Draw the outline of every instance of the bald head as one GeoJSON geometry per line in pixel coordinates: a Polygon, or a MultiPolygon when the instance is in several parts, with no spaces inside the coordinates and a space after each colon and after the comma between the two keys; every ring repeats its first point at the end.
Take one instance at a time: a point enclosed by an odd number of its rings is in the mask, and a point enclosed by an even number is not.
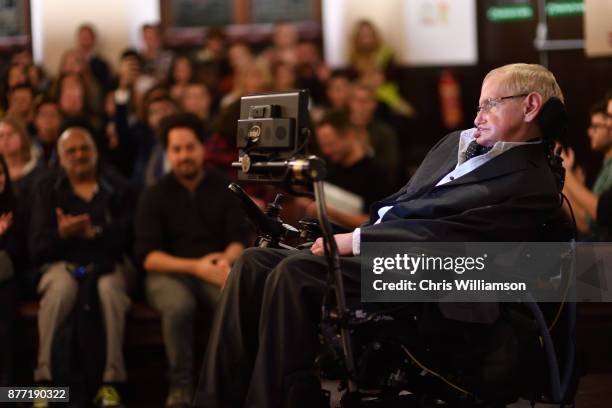
{"type": "Polygon", "coordinates": [[[70,127],[61,134],[58,140],[57,148],[60,164],[64,169],[70,178],[82,179],[91,177],[95,178],[97,161],[97,150],[93,138],[88,130],[80,127],[70,127]]]}
{"type": "Polygon", "coordinates": [[[95,144],[92,137],[90,132],[86,129],[82,127],[70,127],[64,130],[58,139],[57,146],[58,151],[61,151],[66,142],[72,139],[86,139],[91,145],[95,147],[95,144]]]}

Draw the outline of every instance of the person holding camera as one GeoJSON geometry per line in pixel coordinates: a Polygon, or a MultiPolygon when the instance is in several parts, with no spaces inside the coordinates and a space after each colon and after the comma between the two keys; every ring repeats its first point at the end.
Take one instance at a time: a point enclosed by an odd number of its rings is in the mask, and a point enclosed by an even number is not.
{"type": "MultiPolygon", "coordinates": [[[[31,257],[42,268],[37,290],[41,297],[38,315],[39,343],[37,363],[34,373],[34,381],[41,385],[53,382],[53,371],[51,361],[52,347],[56,334],[73,310],[89,310],[98,308],[105,339],[105,360],[99,388],[95,398],[96,405],[102,407],[122,407],[117,387],[127,380],[122,348],[126,313],[131,303],[127,294],[126,267],[124,256],[128,252],[133,213],[134,193],[127,181],[111,172],[99,169],[97,150],[91,134],[84,128],[70,127],[61,134],[57,148],[61,169],[43,175],[38,182],[33,201],[29,245],[31,257]]],[[[80,358],[87,360],[90,354],[104,355],[104,350],[84,350],[80,358]]],[[[79,325],[77,337],[81,338],[81,331],[92,322],[83,323],[77,318],[79,325]]],[[[97,315],[77,313],[77,315],[95,319],[97,315]]],[[[90,347],[101,346],[91,337],[90,347]]]]}
{"type": "Polygon", "coordinates": [[[135,254],[147,272],[145,284],[147,297],[151,305],[160,312],[162,319],[162,332],[169,364],[169,391],[165,406],[171,408],[190,407],[193,390],[193,367],[194,363],[193,336],[197,304],[203,306],[212,315],[220,289],[225,284],[231,265],[250,241],[249,222],[245,217],[238,201],[228,190],[229,181],[214,168],[203,168],[205,130],[199,117],[191,113],[177,113],[164,118],[160,124],[161,129],[160,136],[172,171],[155,184],[144,191],[137,210],[135,230],[135,254]]]}
{"type": "MultiPolygon", "coordinates": [[[[361,290],[360,244],[374,242],[427,242],[538,241],[541,236],[543,223],[558,212],[561,205],[558,166],[548,161],[551,150],[550,136],[557,136],[554,123],[563,119],[563,95],[552,73],[541,65],[513,64],[492,71],[484,78],[474,128],[447,135],[432,148],[409,183],[393,195],[370,206],[370,219],[352,232],[335,235],[348,305],[359,301],[361,290]]],[[[322,405],[314,364],[319,351],[319,326],[322,302],[327,292],[328,270],[321,237],[312,246],[310,252],[263,248],[248,248],[235,262],[219,302],[203,366],[195,403],[196,407],[313,407],[322,405]]],[[[438,310],[449,321],[491,324],[502,318],[498,303],[480,303],[468,306],[441,303],[438,310]]]]}

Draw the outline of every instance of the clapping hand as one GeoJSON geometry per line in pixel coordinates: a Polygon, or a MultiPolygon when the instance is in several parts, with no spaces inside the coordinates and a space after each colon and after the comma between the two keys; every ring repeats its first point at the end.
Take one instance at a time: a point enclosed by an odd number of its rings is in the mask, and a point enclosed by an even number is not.
{"type": "Polygon", "coordinates": [[[61,208],[56,208],[56,213],[59,235],[62,239],[75,238],[93,238],[95,235],[95,230],[92,225],[88,214],[83,214],[75,215],[65,214],[61,208]]]}
{"type": "Polygon", "coordinates": [[[13,213],[11,212],[7,212],[0,215],[0,236],[5,234],[4,233],[11,227],[13,218],[13,213]]]}

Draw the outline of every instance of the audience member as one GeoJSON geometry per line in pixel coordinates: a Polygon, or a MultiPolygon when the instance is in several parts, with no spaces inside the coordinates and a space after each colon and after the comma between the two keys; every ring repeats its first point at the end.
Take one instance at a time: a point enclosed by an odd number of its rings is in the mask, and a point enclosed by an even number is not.
{"type": "MultiPolygon", "coordinates": [[[[351,230],[367,221],[370,205],[391,193],[393,188],[389,176],[383,167],[371,158],[367,156],[365,146],[358,140],[356,132],[346,113],[341,111],[333,111],[325,116],[316,126],[316,139],[320,150],[327,162],[327,172],[325,190],[329,216],[332,221],[351,230]],[[363,180],[376,180],[376,183],[368,183],[363,180]]],[[[307,215],[316,217],[316,207],[310,198],[296,200],[298,204],[305,207],[307,215]]]]}
{"type": "Polygon", "coordinates": [[[22,191],[29,191],[40,170],[39,165],[40,152],[32,142],[30,137],[22,122],[17,119],[10,116],[6,116],[0,120],[0,152],[4,157],[8,166],[8,175],[10,178],[15,192],[18,196],[22,191]]]}
{"type": "Polygon", "coordinates": [[[351,88],[349,103],[350,119],[352,124],[359,130],[362,141],[368,149],[368,153],[387,170],[388,174],[392,176],[394,184],[398,174],[399,166],[399,156],[398,137],[396,131],[387,123],[375,117],[375,113],[377,104],[373,89],[365,85],[358,83],[354,83],[351,88]]]}
{"type": "Polygon", "coordinates": [[[6,91],[14,87],[28,82],[28,77],[26,67],[20,64],[12,64],[9,68],[6,74],[4,88],[5,92],[6,91]]]}
{"type": "Polygon", "coordinates": [[[348,104],[351,88],[351,80],[348,73],[345,71],[334,71],[326,83],[326,107],[332,110],[337,110],[339,111],[348,109],[348,104]]]}
{"type": "Polygon", "coordinates": [[[194,57],[197,67],[197,80],[206,84],[213,93],[218,96],[220,82],[223,77],[231,73],[226,51],[227,47],[225,34],[223,28],[217,27],[210,27],[207,32],[204,47],[195,53],[194,57]]]}
{"type": "Polygon", "coordinates": [[[13,194],[10,179],[8,175],[8,168],[2,155],[0,155],[0,386],[7,387],[14,384],[13,380],[14,352],[13,345],[15,338],[14,321],[16,316],[17,302],[15,279],[15,270],[12,259],[14,254],[13,225],[13,219],[15,208],[15,198],[13,194]]]}
{"type": "Polygon", "coordinates": [[[295,69],[294,65],[291,65],[285,62],[278,62],[273,65],[272,69],[272,73],[273,83],[272,90],[277,91],[285,91],[297,88],[297,78],[295,69]]]}
{"type": "Polygon", "coordinates": [[[28,84],[28,80],[26,68],[19,64],[11,64],[8,68],[3,74],[2,79],[2,87],[0,90],[0,98],[1,108],[5,111],[8,107],[8,96],[11,89],[19,85],[28,84]]]}
{"type": "Polygon", "coordinates": [[[592,189],[589,189],[579,177],[574,169],[574,153],[571,148],[567,148],[564,157],[563,163],[566,168],[566,174],[564,192],[568,197],[577,216],[577,226],[582,233],[586,235],[588,239],[595,239],[610,235],[609,226],[603,225],[599,229],[599,215],[603,213],[610,213],[610,208],[600,204],[600,196],[609,191],[612,192],[612,130],[609,117],[612,113],[612,92],[608,100],[591,108],[591,122],[588,132],[591,148],[604,156],[603,164],[592,189]]]}
{"type": "Polygon", "coordinates": [[[187,112],[195,113],[201,120],[209,121],[211,117],[212,96],[207,86],[203,83],[191,82],[186,85],[181,102],[183,109],[187,112]]]}
{"type": "Polygon", "coordinates": [[[384,44],[381,39],[379,33],[373,23],[367,20],[361,20],[356,23],[352,39],[350,55],[350,66],[358,72],[360,76],[369,72],[373,69],[377,69],[386,70],[392,67],[394,53],[392,49],[384,44]]]}
{"type": "Polygon", "coordinates": [[[144,97],[143,104],[144,117],[136,122],[130,124],[129,115],[130,89],[118,89],[115,94],[115,127],[119,140],[119,144],[113,153],[124,174],[129,174],[133,182],[140,187],[152,184],[168,170],[164,155],[163,149],[158,141],[155,133],[161,120],[177,110],[175,102],[168,96],[166,88],[154,88],[144,97]]]}
{"type": "Polygon", "coordinates": [[[91,130],[98,126],[98,119],[95,115],[92,107],[89,103],[90,99],[88,93],[87,87],[80,76],[72,74],[60,76],[56,84],[53,96],[57,98],[63,119],[62,128],[65,128],[75,124],[85,127],[91,130]]]}
{"type": "Polygon", "coordinates": [[[375,26],[369,20],[361,20],[356,24],[350,57],[351,68],[357,71],[360,81],[374,89],[376,99],[392,110],[393,113],[411,118],[416,114],[412,105],[402,97],[399,91],[399,87],[395,80],[397,70],[393,61],[394,51],[384,44],[375,26]]]}
{"type": "Polygon", "coordinates": [[[297,63],[297,47],[299,39],[299,33],[294,23],[287,21],[279,21],[274,26],[272,37],[272,47],[263,52],[263,56],[270,66],[278,62],[283,62],[295,67],[297,63]]]}
{"type": "Polygon", "coordinates": [[[8,95],[8,105],[7,114],[19,120],[29,127],[31,124],[33,116],[34,104],[34,93],[29,84],[24,83],[24,84],[17,85],[10,89],[8,95]]]}
{"type": "Polygon", "coordinates": [[[7,170],[4,174],[11,186],[11,191],[17,203],[12,218],[11,238],[12,246],[12,262],[18,274],[18,282],[24,294],[30,295],[33,291],[35,276],[31,272],[32,263],[27,250],[28,228],[32,213],[32,199],[38,179],[45,173],[44,169],[40,162],[40,150],[33,144],[22,123],[14,118],[7,116],[0,120],[0,152],[7,166],[7,170]]]}
{"type": "Polygon", "coordinates": [[[315,104],[322,104],[325,98],[325,84],[328,80],[332,72],[331,68],[322,60],[320,51],[318,45],[311,41],[301,41],[297,47],[297,61],[296,70],[298,87],[304,89],[309,89],[311,97],[315,104]]]}
{"type": "Polygon", "coordinates": [[[223,96],[220,103],[220,107],[222,108],[226,107],[238,98],[243,94],[241,78],[243,72],[254,63],[254,58],[251,50],[246,43],[239,42],[231,45],[228,51],[228,59],[231,72],[221,79],[218,90],[223,96]]]}
{"type": "Polygon", "coordinates": [[[69,49],[62,54],[58,74],[60,78],[68,76],[78,77],[85,91],[86,100],[86,104],[90,113],[98,113],[102,108],[103,90],[102,85],[98,83],[90,69],[90,66],[85,59],[84,55],[78,49],[69,49]]]}
{"type": "Polygon", "coordinates": [[[152,75],[158,80],[164,80],[168,75],[173,58],[173,53],[170,51],[163,48],[163,42],[161,28],[159,24],[144,24],[141,31],[143,43],[142,56],[144,64],[143,69],[145,73],[152,75]]]}
{"type": "Polygon", "coordinates": [[[167,86],[170,92],[171,97],[178,101],[182,99],[187,84],[194,79],[194,68],[192,60],[187,55],[180,55],[175,57],[169,71],[169,75],[167,81],[167,86]]]}
{"type": "Polygon", "coordinates": [[[224,283],[231,264],[249,242],[248,223],[244,217],[237,201],[227,189],[228,180],[212,168],[203,169],[205,131],[199,118],[190,113],[170,115],[162,121],[161,139],[171,166],[171,172],[145,191],[141,197],[136,219],[135,253],[147,272],[146,289],[148,301],[162,314],[162,331],[168,359],[170,388],[166,404],[167,408],[182,408],[190,405],[193,391],[193,368],[194,364],[193,341],[194,319],[197,304],[203,305],[210,315],[213,311],[220,288],[224,283]]]}
{"type": "Polygon", "coordinates": [[[126,313],[131,303],[127,295],[126,268],[124,261],[130,242],[134,197],[126,181],[110,172],[98,168],[98,156],[92,136],[86,129],[73,127],[64,131],[57,144],[61,169],[41,179],[34,197],[29,246],[32,258],[42,269],[38,290],[41,297],[38,315],[39,343],[37,363],[34,373],[34,381],[42,385],[53,381],[53,368],[51,362],[51,352],[55,334],[76,306],[78,343],[85,346],[79,358],[85,367],[97,356],[105,356],[101,378],[102,382],[95,397],[95,405],[101,407],[120,407],[120,397],[116,387],[127,380],[122,347],[126,313]],[[101,338],[96,337],[97,330],[101,332],[101,338]]]}
{"type": "MultiPolygon", "coordinates": [[[[596,216],[598,228],[598,239],[603,242],[612,242],[612,189],[608,189],[601,194],[598,201],[596,216]]],[[[607,104],[607,110],[606,123],[609,131],[612,135],[612,90],[610,90],[606,96],[607,104]]]]}
{"type": "Polygon", "coordinates": [[[33,90],[35,95],[46,95],[49,89],[50,81],[45,72],[43,68],[38,65],[32,64],[26,67],[26,71],[29,83],[33,90]]]}
{"type": "Polygon", "coordinates": [[[33,58],[31,53],[29,49],[27,48],[20,51],[15,52],[11,57],[10,60],[10,64],[13,65],[20,65],[24,67],[28,66],[32,64],[33,64],[33,58]]]}
{"type": "Polygon", "coordinates": [[[215,132],[207,143],[207,157],[210,163],[223,170],[228,174],[235,174],[235,170],[231,169],[231,164],[238,156],[238,151],[236,145],[237,123],[240,113],[240,96],[270,91],[272,78],[267,66],[262,60],[242,70],[239,80],[241,93],[233,97],[233,101],[220,112],[216,119],[214,126],[215,132]]]}
{"type": "Polygon", "coordinates": [[[36,105],[34,117],[34,126],[36,130],[34,139],[40,149],[41,155],[40,160],[44,167],[53,168],[58,165],[57,148],[56,150],[57,143],[60,133],[60,127],[62,122],[62,118],[59,106],[56,100],[48,98],[42,100],[36,105]]]}
{"type": "Polygon", "coordinates": [[[110,67],[103,57],[96,53],[96,46],[97,34],[92,24],[84,23],[78,27],[76,34],[76,47],[83,57],[89,66],[89,70],[102,90],[107,90],[110,85],[111,73],[110,67]]]}

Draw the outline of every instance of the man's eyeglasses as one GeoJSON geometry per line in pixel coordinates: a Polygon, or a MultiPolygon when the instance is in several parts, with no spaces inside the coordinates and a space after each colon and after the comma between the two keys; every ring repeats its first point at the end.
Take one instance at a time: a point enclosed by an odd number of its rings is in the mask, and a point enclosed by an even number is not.
{"type": "Polygon", "coordinates": [[[605,124],[601,124],[597,123],[596,124],[592,124],[588,127],[591,129],[596,130],[602,128],[606,129],[610,128],[605,124]]]}
{"type": "Polygon", "coordinates": [[[486,113],[500,104],[504,101],[510,99],[522,97],[526,97],[529,93],[524,93],[522,94],[512,95],[503,97],[495,98],[491,98],[484,101],[481,105],[477,106],[477,113],[481,112],[486,113]]]}

